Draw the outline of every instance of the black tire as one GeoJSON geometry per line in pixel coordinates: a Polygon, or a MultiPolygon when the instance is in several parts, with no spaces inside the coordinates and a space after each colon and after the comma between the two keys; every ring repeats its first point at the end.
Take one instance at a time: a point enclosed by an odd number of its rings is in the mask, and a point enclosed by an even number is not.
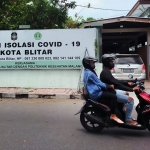
{"type": "Polygon", "coordinates": [[[93,114],[91,115],[96,115],[96,112],[94,108],[93,107],[89,107],[87,108],[81,112],[80,117],[80,121],[82,125],[87,131],[92,132],[98,132],[102,131],[104,127],[99,125],[99,124],[91,122],[92,121],[87,120],[87,119],[84,114],[84,113],[93,114]]]}
{"type": "Polygon", "coordinates": [[[148,130],[150,131],[150,113],[147,117],[146,125],[148,130]]]}

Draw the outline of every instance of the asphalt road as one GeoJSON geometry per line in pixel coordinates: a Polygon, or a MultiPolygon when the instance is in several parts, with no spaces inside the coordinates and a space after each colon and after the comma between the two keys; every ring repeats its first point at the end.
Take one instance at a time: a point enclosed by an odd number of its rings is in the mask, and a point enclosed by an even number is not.
{"type": "MultiPolygon", "coordinates": [[[[34,99],[30,100],[26,99],[16,100],[12,99],[8,100],[4,100],[0,101],[0,150],[142,150],[150,150],[150,133],[148,130],[140,131],[131,130],[116,128],[105,129],[100,133],[96,134],[87,132],[80,124],[79,115],[77,116],[73,115],[81,108],[83,101],[81,100],[54,100],[40,99],[36,100],[34,99]]],[[[133,114],[134,118],[136,116],[135,111],[133,114]]]]}

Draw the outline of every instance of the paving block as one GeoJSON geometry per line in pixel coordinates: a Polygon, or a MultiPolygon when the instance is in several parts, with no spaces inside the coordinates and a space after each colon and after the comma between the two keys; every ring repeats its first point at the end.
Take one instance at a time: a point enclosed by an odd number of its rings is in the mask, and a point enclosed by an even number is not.
{"type": "Polygon", "coordinates": [[[16,94],[12,93],[14,94],[10,93],[2,93],[2,98],[16,98],[16,94]]]}
{"type": "Polygon", "coordinates": [[[38,99],[39,98],[52,99],[53,99],[57,96],[54,94],[45,94],[47,95],[43,94],[36,94],[38,95],[38,99]]]}
{"type": "Polygon", "coordinates": [[[81,99],[81,94],[77,94],[73,96],[76,98],[74,99],[81,99]]]}
{"type": "Polygon", "coordinates": [[[29,93],[28,98],[39,98],[39,96],[35,94],[30,94],[29,93]]]}
{"type": "Polygon", "coordinates": [[[70,95],[64,94],[56,94],[56,99],[70,99],[70,95]]]}
{"type": "Polygon", "coordinates": [[[81,99],[81,95],[79,94],[72,94],[71,96],[70,94],[70,99],[81,99]]]}

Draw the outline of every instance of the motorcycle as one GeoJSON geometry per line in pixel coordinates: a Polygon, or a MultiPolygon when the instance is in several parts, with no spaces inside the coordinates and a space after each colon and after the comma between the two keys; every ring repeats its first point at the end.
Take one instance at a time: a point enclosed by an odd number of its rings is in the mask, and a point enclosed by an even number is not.
{"type": "MultiPolygon", "coordinates": [[[[135,86],[139,86],[140,90],[139,91],[135,91],[135,94],[139,101],[139,103],[136,107],[135,109],[137,113],[137,120],[138,125],[132,125],[124,123],[125,124],[120,124],[112,120],[110,120],[110,108],[106,104],[98,102],[96,102],[92,100],[86,95],[81,94],[83,100],[85,100],[81,109],[75,115],[81,114],[80,115],[80,121],[82,125],[87,131],[92,132],[99,132],[103,130],[105,128],[115,127],[131,129],[138,130],[144,130],[148,129],[150,132],[150,94],[148,94],[145,90],[144,83],[135,79],[135,82],[133,83],[133,87],[135,86]]],[[[123,110],[123,103],[121,103],[117,102],[116,113],[117,117],[124,121],[125,121],[125,114],[123,110]]]]}

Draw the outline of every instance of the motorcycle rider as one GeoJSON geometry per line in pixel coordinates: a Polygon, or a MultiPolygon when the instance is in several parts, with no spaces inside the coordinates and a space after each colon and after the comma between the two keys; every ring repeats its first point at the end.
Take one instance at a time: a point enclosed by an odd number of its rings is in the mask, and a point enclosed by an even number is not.
{"type": "Polygon", "coordinates": [[[111,73],[111,69],[115,67],[114,66],[115,55],[111,54],[104,54],[102,57],[102,63],[104,67],[104,68],[100,74],[100,80],[105,83],[108,84],[113,84],[115,88],[116,89],[120,89],[120,90],[116,91],[117,101],[121,103],[124,103],[124,110],[126,115],[125,120],[126,123],[129,124],[134,125],[138,125],[138,123],[137,122],[133,120],[131,116],[134,104],[134,99],[127,94],[129,93],[125,91],[129,91],[132,92],[136,90],[139,90],[139,87],[136,87],[132,88],[128,86],[133,84],[131,83],[133,82],[121,81],[120,81],[114,78],[111,73]],[[121,89],[123,91],[120,91],[121,89]]]}
{"type": "Polygon", "coordinates": [[[95,71],[94,70],[95,66],[95,62],[99,61],[98,60],[94,58],[90,57],[85,57],[84,59],[83,57],[82,63],[85,69],[84,72],[84,80],[83,78],[85,88],[86,88],[90,97],[93,101],[105,102],[104,101],[110,104],[111,105],[110,110],[111,108],[111,112],[110,119],[115,121],[119,123],[125,123],[117,117],[115,113],[115,110],[117,99],[116,95],[112,93],[110,93],[108,89],[111,88],[113,89],[115,87],[112,85],[108,85],[99,80],[95,71]]]}

